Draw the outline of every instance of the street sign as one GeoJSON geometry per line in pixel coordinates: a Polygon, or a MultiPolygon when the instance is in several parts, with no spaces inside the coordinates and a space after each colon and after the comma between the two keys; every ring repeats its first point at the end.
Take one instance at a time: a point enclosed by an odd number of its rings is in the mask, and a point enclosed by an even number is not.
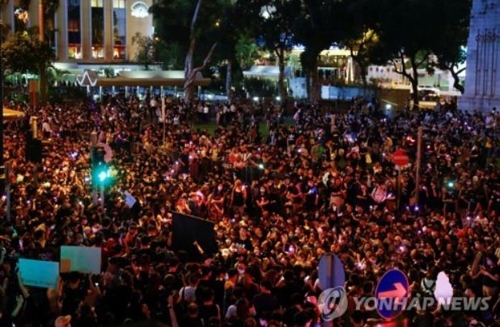
{"type": "Polygon", "coordinates": [[[379,282],[375,291],[375,296],[377,300],[377,312],[383,319],[391,320],[397,317],[405,309],[406,301],[405,297],[408,297],[409,282],[405,274],[401,271],[397,269],[393,269],[386,272],[379,281],[379,282]]]}
{"type": "Polygon", "coordinates": [[[392,160],[395,165],[399,166],[399,167],[408,165],[409,163],[409,158],[405,150],[401,149],[399,149],[393,153],[392,156],[392,160]]]}
{"type": "Polygon", "coordinates": [[[319,282],[322,289],[325,290],[330,288],[343,287],[345,282],[345,271],[342,263],[338,256],[334,254],[330,253],[325,253],[321,258],[319,262],[318,268],[318,272],[319,282]]]}

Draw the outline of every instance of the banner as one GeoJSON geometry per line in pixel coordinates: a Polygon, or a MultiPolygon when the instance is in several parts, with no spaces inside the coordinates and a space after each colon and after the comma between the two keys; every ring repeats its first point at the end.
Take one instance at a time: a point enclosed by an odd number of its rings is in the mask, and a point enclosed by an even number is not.
{"type": "Polygon", "coordinates": [[[59,275],[59,263],[57,262],[37,260],[25,259],[20,258],[18,264],[21,279],[24,285],[28,286],[44,288],[57,288],[58,279],[59,275]]]}
{"type": "Polygon", "coordinates": [[[100,274],[101,272],[101,256],[102,252],[100,247],[69,246],[61,246],[60,267],[60,272],[63,273],[76,271],[81,273],[100,274]]]}
{"type": "Polygon", "coordinates": [[[132,208],[135,204],[138,201],[127,191],[123,192],[123,193],[125,196],[125,204],[126,204],[128,208],[132,208]]]}
{"type": "Polygon", "coordinates": [[[214,224],[213,222],[196,217],[176,212],[172,212],[172,226],[173,230],[172,241],[172,246],[175,251],[186,251],[190,258],[194,260],[201,259],[203,258],[203,254],[211,256],[218,251],[218,247],[215,236],[214,224]]]}

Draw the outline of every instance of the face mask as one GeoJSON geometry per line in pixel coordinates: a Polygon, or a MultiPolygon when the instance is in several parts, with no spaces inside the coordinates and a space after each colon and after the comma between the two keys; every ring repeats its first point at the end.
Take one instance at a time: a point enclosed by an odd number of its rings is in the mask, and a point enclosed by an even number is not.
{"type": "Polygon", "coordinates": [[[262,193],[266,192],[265,191],[265,189],[261,188],[260,191],[262,193]]]}
{"type": "Polygon", "coordinates": [[[238,269],[238,273],[241,275],[243,275],[245,273],[245,269],[238,269]]]}
{"type": "Polygon", "coordinates": [[[224,187],[218,187],[218,189],[220,192],[223,188],[224,187]]]}

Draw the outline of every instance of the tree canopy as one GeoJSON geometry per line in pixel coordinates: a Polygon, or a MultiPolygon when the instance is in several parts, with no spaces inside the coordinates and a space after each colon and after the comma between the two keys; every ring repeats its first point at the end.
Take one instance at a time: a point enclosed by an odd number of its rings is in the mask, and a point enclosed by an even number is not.
{"type": "Polygon", "coordinates": [[[411,83],[415,92],[418,85],[418,69],[432,66],[449,70],[458,77],[458,68],[465,58],[463,49],[467,39],[471,0],[253,0],[158,0],[151,8],[155,21],[155,29],[160,41],[166,48],[175,49],[170,57],[164,51],[160,60],[174,62],[169,68],[184,67],[187,79],[202,68],[207,74],[208,64],[225,64],[240,59],[237,49],[248,49],[242,42],[254,41],[277,57],[280,71],[284,71],[284,53],[294,45],[301,45],[305,48],[301,56],[302,67],[311,83],[306,84],[313,89],[311,99],[317,100],[319,87],[317,69],[319,54],[333,45],[348,47],[361,70],[362,77],[366,76],[366,69],[369,64],[392,64],[397,72],[405,76],[411,83]],[[183,60],[173,58],[182,54],[183,60]]]}
{"type": "Polygon", "coordinates": [[[37,34],[35,33],[30,33],[26,31],[11,34],[2,44],[1,50],[2,52],[2,64],[5,69],[13,72],[38,74],[40,67],[45,66],[56,58],[51,46],[46,42],[41,42],[37,34]]]}

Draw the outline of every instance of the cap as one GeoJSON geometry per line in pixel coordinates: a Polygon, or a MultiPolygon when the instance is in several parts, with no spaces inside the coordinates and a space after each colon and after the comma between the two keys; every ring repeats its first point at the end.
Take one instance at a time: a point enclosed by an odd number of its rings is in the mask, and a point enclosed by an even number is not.
{"type": "Polygon", "coordinates": [[[68,315],[66,316],[59,316],[55,321],[55,327],[70,327],[71,317],[72,316],[68,315]]]}

